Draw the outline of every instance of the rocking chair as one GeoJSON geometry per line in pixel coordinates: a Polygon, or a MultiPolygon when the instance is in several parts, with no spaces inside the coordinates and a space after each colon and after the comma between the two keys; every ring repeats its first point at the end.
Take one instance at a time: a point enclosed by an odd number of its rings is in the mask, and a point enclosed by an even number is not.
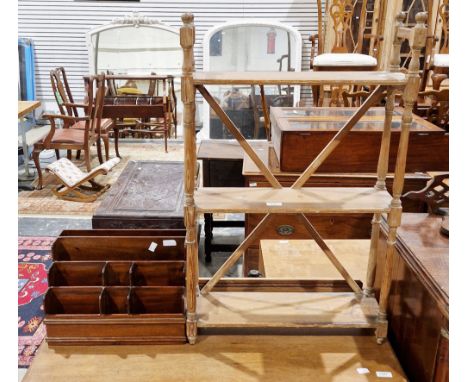
{"type": "Polygon", "coordinates": [[[83,172],[67,158],[62,158],[47,166],[47,171],[53,174],[62,184],[52,191],[58,198],[65,200],[83,202],[93,202],[110,187],[110,184],[101,185],[93,179],[100,174],[105,175],[120,162],[120,158],[117,157],[105,162],[88,173],[83,172]],[[84,186],[85,182],[89,182],[92,186],[84,186]]]}

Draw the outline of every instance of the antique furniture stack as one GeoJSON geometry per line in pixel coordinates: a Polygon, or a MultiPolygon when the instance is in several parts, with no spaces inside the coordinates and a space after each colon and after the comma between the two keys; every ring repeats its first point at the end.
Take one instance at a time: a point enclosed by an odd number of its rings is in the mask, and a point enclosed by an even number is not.
{"type": "Polygon", "coordinates": [[[333,72],[292,73],[234,72],[193,72],[193,47],[195,39],[193,15],[187,14],[182,17],[184,23],[180,35],[184,56],[182,83],[182,99],[184,104],[185,172],[185,213],[187,257],[186,295],[187,305],[187,336],[190,343],[196,343],[197,328],[244,327],[368,328],[376,329],[377,342],[382,343],[387,334],[387,307],[396,233],[401,217],[402,210],[400,198],[403,188],[409,133],[412,122],[412,108],[419,88],[418,59],[426,37],[425,14],[417,15],[417,24],[412,30],[396,23],[390,72],[341,72],[339,80],[333,72]],[[358,86],[374,86],[375,90],[343,126],[290,187],[284,188],[259,157],[208,91],[205,85],[308,85],[337,84],[345,82],[358,86]],[[317,286],[314,292],[286,292],[274,287],[266,288],[254,280],[238,280],[244,288],[235,287],[236,281],[223,281],[222,277],[266,227],[276,213],[294,213],[345,280],[350,291],[331,294],[330,288],[325,292],[317,286]],[[270,183],[271,187],[255,188],[195,188],[196,151],[195,138],[195,91],[198,90],[270,183]],[[386,100],[385,117],[377,169],[377,182],[374,188],[316,187],[302,187],[340,143],[348,134],[352,128],[367,111],[385,96],[386,100]],[[197,214],[217,212],[260,213],[267,214],[221,267],[211,279],[200,283],[204,286],[198,296],[198,246],[196,232],[197,214]],[[364,212],[374,214],[366,286],[362,289],[337,259],[305,214],[337,213],[348,214],[364,212]],[[388,170],[395,91],[403,89],[404,107],[401,118],[401,130],[393,184],[393,197],[386,189],[386,178],[388,170]],[[388,213],[389,231],[387,244],[385,268],[381,282],[379,303],[373,296],[378,237],[382,213],[388,213]],[[404,39],[409,40],[412,51],[412,58],[407,75],[399,73],[399,50],[404,39]]]}
{"type": "Polygon", "coordinates": [[[53,263],[48,273],[48,283],[49,287],[44,300],[45,320],[47,327],[47,341],[52,344],[70,345],[79,344],[83,345],[164,343],[185,342],[184,291],[185,265],[183,230],[71,230],[62,232],[53,244],[52,253],[53,263]]]}

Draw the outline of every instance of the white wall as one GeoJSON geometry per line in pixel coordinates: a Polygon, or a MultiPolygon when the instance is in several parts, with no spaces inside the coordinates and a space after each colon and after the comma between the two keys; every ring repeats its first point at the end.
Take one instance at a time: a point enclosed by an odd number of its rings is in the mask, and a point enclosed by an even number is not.
{"type": "MultiPolygon", "coordinates": [[[[197,31],[195,50],[196,70],[202,70],[202,50],[201,43],[205,32],[213,26],[233,19],[250,18],[274,19],[297,28],[303,37],[303,70],[308,69],[310,50],[309,34],[316,33],[317,25],[316,1],[310,0],[142,0],[138,2],[114,2],[59,0],[18,0],[18,27],[19,37],[28,37],[34,41],[36,57],[36,97],[51,106],[54,99],[50,86],[49,71],[58,66],[65,66],[73,93],[78,100],[82,97],[82,76],[88,73],[88,60],[84,34],[93,27],[107,23],[115,18],[119,18],[137,10],[141,15],[157,19],[171,26],[180,27],[181,23],[180,17],[183,12],[194,12],[197,31]]],[[[303,93],[309,94],[309,89],[303,89],[303,93]]]]}

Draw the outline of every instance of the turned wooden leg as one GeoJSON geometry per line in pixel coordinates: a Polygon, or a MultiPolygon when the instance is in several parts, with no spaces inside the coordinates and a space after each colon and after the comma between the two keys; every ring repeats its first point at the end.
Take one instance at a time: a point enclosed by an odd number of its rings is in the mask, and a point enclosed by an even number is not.
{"type": "Polygon", "coordinates": [[[67,158],[70,160],[72,160],[72,150],[67,150],[67,158]]]}
{"type": "Polygon", "coordinates": [[[402,208],[393,206],[388,216],[388,220],[389,230],[387,238],[387,243],[385,262],[385,266],[381,285],[379,305],[379,309],[376,332],[376,337],[379,344],[383,343],[387,336],[388,325],[387,316],[387,309],[392,280],[392,273],[394,258],[396,239],[397,229],[401,221],[402,208]]]}
{"type": "Polygon", "coordinates": [[[81,156],[81,150],[77,150],[76,157],[77,160],[79,160],[81,156]]]}
{"type": "Polygon", "coordinates": [[[105,158],[107,162],[109,159],[109,137],[110,136],[107,135],[103,136],[103,137],[105,153],[105,158]]]}
{"type": "Polygon", "coordinates": [[[118,146],[119,134],[119,129],[118,127],[114,127],[113,129],[114,133],[114,140],[115,150],[116,156],[120,158],[119,150],[118,146]]]}
{"type": "Polygon", "coordinates": [[[39,155],[42,150],[40,150],[34,149],[32,155],[35,166],[37,171],[38,177],[38,184],[36,188],[37,189],[39,190],[42,189],[43,184],[43,180],[42,173],[40,165],[39,155]]]}
{"type": "Polygon", "coordinates": [[[97,151],[99,163],[102,164],[103,162],[102,152],[101,141],[101,137],[98,137],[97,141],[96,142],[97,151]]]}
{"type": "Polygon", "coordinates": [[[364,295],[369,297],[374,295],[374,287],[375,279],[378,248],[379,236],[380,232],[381,214],[376,213],[373,217],[372,224],[372,228],[370,248],[366,280],[366,285],[364,289],[364,295]]]}
{"type": "Polygon", "coordinates": [[[89,148],[84,150],[85,162],[88,173],[89,172],[91,171],[91,165],[90,152],[89,148]]]}
{"type": "Polygon", "coordinates": [[[55,149],[55,151],[56,159],[59,160],[60,158],[60,151],[57,149],[55,149]]]}

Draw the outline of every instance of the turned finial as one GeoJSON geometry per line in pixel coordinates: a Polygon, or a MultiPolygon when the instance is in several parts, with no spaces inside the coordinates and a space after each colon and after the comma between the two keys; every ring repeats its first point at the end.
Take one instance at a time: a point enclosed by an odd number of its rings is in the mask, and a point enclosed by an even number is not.
{"type": "Polygon", "coordinates": [[[406,14],[403,12],[399,12],[396,17],[396,18],[399,23],[403,23],[406,17],[406,14]]]}
{"type": "Polygon", "coordinates": [[[427,20],[428,14],[427,16],[427,12],[418,12],[415,17],[417,23],[420,24],[425,24],[427,20]]]}
{"type": "Polygon", "coordinates": [[[192,24],[194,19],[194,17],[192,13],[184,13],[181,17],[182,20],[185,25],[192,24]]]}

